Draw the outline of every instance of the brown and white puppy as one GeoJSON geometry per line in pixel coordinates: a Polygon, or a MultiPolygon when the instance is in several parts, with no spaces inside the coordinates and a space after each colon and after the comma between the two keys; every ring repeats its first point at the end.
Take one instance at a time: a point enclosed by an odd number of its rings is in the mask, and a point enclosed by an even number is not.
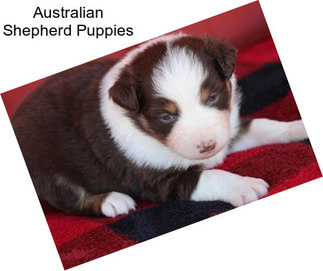
{"type": "Polygon", "coordinates": [[[301,121],[283,122],[265,119],[255,119],[251,121],[241,121],[239,115],[239,95],[234,74],[236,50],[224,41],[207,37],[202,39],[179,34],[156,38],[132,50],[121,60],[106,60],[93,62],[55,75],[27,98],[14,114],[13,125],[36,190],[40,199],[67,213],[114,216],[126,213],[135,208],[135,200],[148,200],[160,202],[176,199],[202,201],[221,200],[239,206],[255,200],[267,193],[268,184],[261,179],[241,176],[217,169],[207,170],[222,162],[228,153],[261,145],[302,140],[307,137],[301,121]]]}

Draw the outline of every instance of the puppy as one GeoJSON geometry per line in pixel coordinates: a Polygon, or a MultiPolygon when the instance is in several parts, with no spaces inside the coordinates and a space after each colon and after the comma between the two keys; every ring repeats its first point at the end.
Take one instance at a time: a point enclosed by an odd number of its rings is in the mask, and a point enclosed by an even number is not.
{"type": "Polygon", "coordinates": [[[178,199],[182,200],[205,201],[221,200],[239,206],[255,200],[267,194],[268,184],[262,179],[242,176],[221,170],[211,168],[221,163],[229,153],[267,144],[285,143],[304,140],[307,136],[301,121],[283,122],[265,119],[241,120],[239,114],[239,94],[234,74],[236,50],[223,40],[206,37],[202,39],[181,34],[174,34],[155,39],[137,47],[120,60],[105,60],[92,62],[55,75],[25,99],[13,117],[13,126],[39,198],[66,213],[82,215],[103,215],[111,217],[127,213],[134,208],[138,200],[161,202],[178,199]]]}

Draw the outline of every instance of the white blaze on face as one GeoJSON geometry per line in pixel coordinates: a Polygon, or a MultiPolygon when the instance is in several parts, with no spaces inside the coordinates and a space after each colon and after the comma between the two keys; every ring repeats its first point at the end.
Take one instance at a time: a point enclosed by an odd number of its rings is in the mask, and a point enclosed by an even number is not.
{"type": "Polygon", "coordinates": [[[160,63],[156,67],[153,72],[152,81],[155,89],[160,96],[175,102],[179,108],[179,117],[166,140],[166,145],[176,153],[187,159],[204,159],[213,156],[221,150],[224,146],[228,144],[230,136],[230,114],[228,110],[219,110],[202,104],[200,92],[202,85],[208,74],[207,71],[197,56],[190,50],[183,48],[176,47],[168,49],[167,53],[160,63]]]}

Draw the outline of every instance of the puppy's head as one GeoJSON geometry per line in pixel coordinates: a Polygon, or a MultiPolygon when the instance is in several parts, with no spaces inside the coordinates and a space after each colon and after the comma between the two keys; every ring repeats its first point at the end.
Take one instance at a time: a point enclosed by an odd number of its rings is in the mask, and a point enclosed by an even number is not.
{"type": "Polygon", "coordinates": [[[202,39],[186,36],[167,41],[157,42],[138,53],[122,70],[118,79],[110,90],[110,96],[115,103],[125,109],[127,116],[132,119],[139,129],[153,137],[182,157],[193,160],[205,159],[213,156],[229,143],[230,136],[231,86],[230,79],[235,67],[235,49],[222,40],[206,37],[202,39]]]}

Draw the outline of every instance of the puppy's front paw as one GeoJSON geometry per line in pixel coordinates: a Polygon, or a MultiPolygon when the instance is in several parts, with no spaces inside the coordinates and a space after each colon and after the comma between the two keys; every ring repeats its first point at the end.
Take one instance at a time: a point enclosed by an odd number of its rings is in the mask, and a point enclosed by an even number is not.
{"type": "Polygon", "coordinates": [[[240,206],[256,200],[261,197],[267,194],[269,186],[264,180],[258,178],[246,177],[231,173],[221,170],[206,170],[201,174],[200,179],[194,191],[191,196],[192,200],[200,201],[211,200],[221,200],[230,203],[235,206],[240,206]]]}
{"type": "Polygon", "coordinates": [[[231,185],[233,186],[227,190],[227,196],[228,200],[232,205],[236,206],[240,206],[251,202],[254,201],[267,194],[269,186],[265,181],[259,178],[247,177],[238,176],[240,177],[233,181],[237,183],[231,185]]]}
{"type": "Polygon", "coordinates": [[[294,121],[288,122],[288,134],[291,142],[292,141],[301,141],[309,138],[307,134],[302,120],[296,120],[294,121]]]}
{"type": "Polygon", "coordinates": [[[112,192],[107,195],[107,196],[103,201],[101,207],[101,213],[108,217],[115,217],[119,215],[126,214],[131,210],[134,210],[136,205],[135,201],[129,196],[125,194],[117,192],[112,192]]]}

